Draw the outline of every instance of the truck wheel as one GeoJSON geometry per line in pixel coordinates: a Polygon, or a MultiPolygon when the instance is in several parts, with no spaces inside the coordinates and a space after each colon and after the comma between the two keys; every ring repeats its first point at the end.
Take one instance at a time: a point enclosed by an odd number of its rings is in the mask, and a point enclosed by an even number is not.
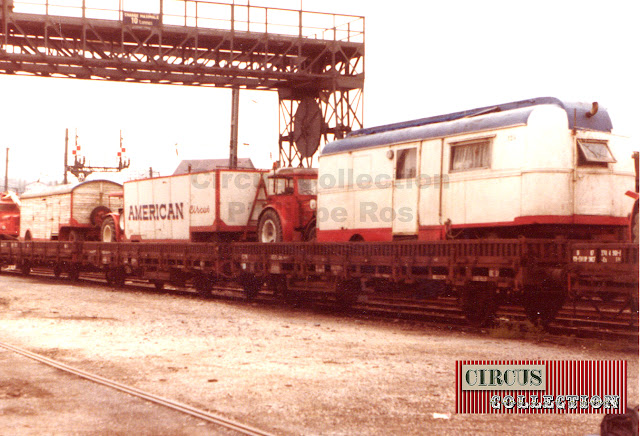
{"type": "Polygon", "coordinates": [[[304,240],[307,241],[315,241],[316,239],[316,223],[314,219],[313,221],[309,223],[305,232],[304,236],[304,240]]]}
{"type": "Polygon", "coordinates": [[[101,242],[116,242],[116,228],[114,219],[111,217],[107,217],[102,221],[101,232],[101,242]]]}
{"type": "Polygon", "coordinates": [[[258,227],[258,241],[263,243],[282,242],[282,229],[280,219],[274,210],[267,210],[260,219],[258,227]]]}
{"type": "Polygon", "coordinates": [[[91,212],[90,217],[90,221],[93,226],[100,226],[104,219],[107,214],[111,213],[110,209],[104,206],[98,206],[91,212]]]}

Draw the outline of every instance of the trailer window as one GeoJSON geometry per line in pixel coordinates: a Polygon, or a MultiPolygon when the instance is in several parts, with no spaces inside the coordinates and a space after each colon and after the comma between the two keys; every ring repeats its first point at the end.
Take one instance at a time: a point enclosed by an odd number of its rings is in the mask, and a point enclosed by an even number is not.
{"type": "Polygon", "coordinates": [[[412,148],[408,149],[398,150],[397,154],[396,167],[396,179],[408,179],[416,177],[417,171],[417,152],[416,148],[412,148]]]}
{"type": "Polygon", "coordinates": [[[491,140],[482,140],[454,145],[451,148],[451,157],[450,170],[455,171],[482,168],[490,168],[491,160],[491,140]]]}
{"type": "Polygon", "coordinates": [[[578,165],[588,165],[607,166],[608,163],[615,163],[616,161],[613,156],[605,141],[583,140],[577,140],[579,150],[578,155],[578,165]]]}

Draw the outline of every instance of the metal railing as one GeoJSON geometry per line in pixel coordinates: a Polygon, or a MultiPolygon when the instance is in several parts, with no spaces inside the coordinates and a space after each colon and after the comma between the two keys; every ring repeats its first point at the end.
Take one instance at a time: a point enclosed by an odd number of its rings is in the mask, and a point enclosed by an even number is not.
{"type": "Polygon", "coordinates": [[[127,0],[15,0],[13,13],[33,14],[119,21],[124,21],[125,12],[144,15],[151,20],[149,25],[161,25],[180,26],[203,29],[215,29],[233,32],[244,32],[274,34],[331,41],[364,42],[364,17],[358,16],[251,5],[249,0],[244,4],[198,0],[158,0],[154,8],[142,9],[127,0]]]}

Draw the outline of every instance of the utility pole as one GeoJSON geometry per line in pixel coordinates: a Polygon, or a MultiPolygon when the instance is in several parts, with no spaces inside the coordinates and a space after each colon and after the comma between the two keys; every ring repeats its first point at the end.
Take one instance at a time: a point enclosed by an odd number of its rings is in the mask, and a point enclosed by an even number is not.
{"type": "Polygon", "coordinates": [[[237,168],[238,150],[238,130],[239,108],[239,87],[233,87],[232,92],[231,125],[230,140],[230,149],[229,168],[233,169],[237,168]]]}
{"type": "Polygon", "coordinates": [[[9,159],[9,149],[7,146],[6,151],[6,157],[5,176],[5,180],[4,191],[7,192],[8,192],[8,179],[9,159]]]}

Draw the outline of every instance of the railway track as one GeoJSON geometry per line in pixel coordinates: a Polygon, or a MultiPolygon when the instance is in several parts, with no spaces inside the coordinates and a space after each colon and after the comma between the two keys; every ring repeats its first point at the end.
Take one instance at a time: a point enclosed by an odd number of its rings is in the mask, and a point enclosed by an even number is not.
{"type": "MultiPolygon", "coordinates": [[[[374,294],[364,294],[351,307],[340,309],[345,313],[355,316],[391,318],[423,322],[438,326],[447,325],[462,329],[474,329],[467,321],[455,297],[442,297],[437,299],[421,300],[378,296],[374,294]]],[[[575,306],[567,302],[552,321],[543,327],[547,334],[611,340],[638,340],[638,313],[625,312],[621,313],[613,309],[594,308],[584,303],[575,306]]],[[[498,322],[517,324],[523,330],[541,331],[529,323],[523,307],[512,305],[506,305],[499,308],[496,314],[498,322]]],[[[336,312],[335,302],[324,293],[307,292],[304,297],[288,303],[336,312]]],[[[242,301],[246,299],[244,290],[238,287],[216,287],[213,291],[213,296],[233,301],[242,301]]],[[[155,290],[154,285],[143,279],[128,278],[126,288],[148,291],[155,290]]],[[[277,304],[279,298],[270,291],[262,290],[255,299],[262,304],[277,304]]],[[[103,273],[82,273],[80,280],[105,285],[106,281],[103,273]]],[[[198,296],[196,290],[168,286],[163,292],[176,293],[191,296],[198,296]]],[[[49,269],[34,268],[31,273],[41,277],[56,278],[49,269]]],[[[20,272],[13,270],[16,275],[20,272]]]]}
{"type": "Polygon", "coordinates": [[[242,435],[259,436],[267,436],[270,434],[242,423],[225,418],[216,414],[165,398],[156,395],[82,370],[65,364],[61,362],[16,346],[0,341],[0,347],[12,352],[65,372],[104,386],[114,389],[171,409],[194,417],[235,431],[242,435]]]}

